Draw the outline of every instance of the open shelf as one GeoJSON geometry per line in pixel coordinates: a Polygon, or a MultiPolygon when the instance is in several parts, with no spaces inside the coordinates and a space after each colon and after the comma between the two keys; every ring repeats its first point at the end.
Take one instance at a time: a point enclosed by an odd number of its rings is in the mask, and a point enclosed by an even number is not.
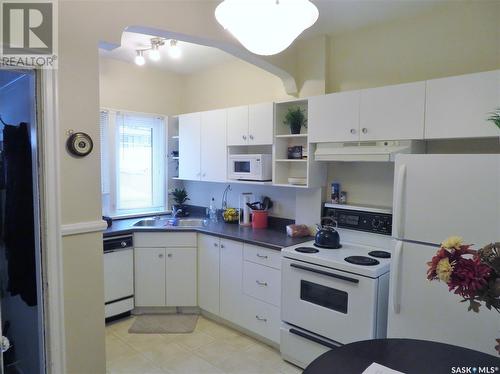
{"type": "Polygon", "coordinates": [[[274,161],[279,162],[307,162],[307,159],[277,159],[274,161]]]}
{"type": "Polygon", "coordinates": [[[179,160],[179,157],[172,157],[172,160],[179,160]]]}
{"type": "Polygon", "coordinates": [[[307,138],[308,134],[306,133],[303,133],[299,134],[283,134],[277,135],[274,137],[279,138],[307,138]]]}

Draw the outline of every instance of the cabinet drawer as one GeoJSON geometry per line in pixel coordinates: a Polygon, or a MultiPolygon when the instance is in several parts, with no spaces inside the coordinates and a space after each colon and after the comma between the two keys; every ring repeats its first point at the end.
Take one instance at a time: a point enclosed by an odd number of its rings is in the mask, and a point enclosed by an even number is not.
{"type": "Polygon", "coordinates": [[[280,269],[281,259],[281,252],[249,244],[244,244],[244,260],[272,267],[276,269],[280,269]]]}
{"type": "Polygon", "coordinates": [[[279,344],[280,334],[280,310],[279,308],[244,295],[243,298],[243,318],[242,325],[249,330],[274,342],[279,344]]]}
{"type": "Polygon", "coordinates": [[[243,279],[243,292],[248,295],[265,302],[276,306],[280,306],[281,275],[280,271],[275,269],[250,262],[244,260],[243,279]]]}
{"type": "Polygon", "coordinates": [[[134,233],[134,245],[137,247],[165,247],[167,248],[172,247],[197,247],[196,233],[192,232],[152,232],[148,233],[134,233]]]}

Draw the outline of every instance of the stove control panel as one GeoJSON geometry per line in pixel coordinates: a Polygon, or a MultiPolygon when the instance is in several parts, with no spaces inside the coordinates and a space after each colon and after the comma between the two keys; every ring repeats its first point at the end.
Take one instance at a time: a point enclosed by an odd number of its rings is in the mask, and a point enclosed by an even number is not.
{"type": "Polygon", "coordinates": [[[323,217],[330,217],[339,223],[337,227],[386,235],[392,235],[392,214],[387,213],[366,211],[355,209],[357,210],[346,209],[334,207],[324,207],[323,217]]]}

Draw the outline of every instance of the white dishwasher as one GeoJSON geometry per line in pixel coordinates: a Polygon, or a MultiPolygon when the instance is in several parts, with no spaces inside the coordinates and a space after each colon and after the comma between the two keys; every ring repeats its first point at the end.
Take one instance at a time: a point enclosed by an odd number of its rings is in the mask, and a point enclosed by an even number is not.
{"type": "Polygon", "coordinates": [[[134,277],[133,254],[133,235],[126,235],[124,236],[117,236],[104,238],[103,246],[104,250],[104,269],[105,319],[109,318],[129,314],[134,307],[134,277]]]}

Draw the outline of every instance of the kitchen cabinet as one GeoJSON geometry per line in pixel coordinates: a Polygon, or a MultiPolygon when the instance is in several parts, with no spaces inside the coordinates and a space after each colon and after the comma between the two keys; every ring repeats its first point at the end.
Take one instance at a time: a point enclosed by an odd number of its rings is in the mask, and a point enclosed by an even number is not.
{"type": "Polygon", "coordinates": [[[274,110],[274,103],[259,104],[229,108],[227,110],[227,146],[268,145],[273,144],[274,110]]]}
{"type": "Polygon", "coordinates": [[[488,115],[500,105],[500,70],[491,71],[444,78],[427,81],[426,94],[425,139],[455,138],[498,137],[500,133],[499,129],[492,123],[487,121],[488,115]]]}
{"type": "Polygon", "coordinates": [[[179,116],[179,179],[195,180],[199,180],[201,173],[201,113],[191,113],[189,114],[184,114],[179,116]]]}
{"type": "Polygon", "coordinates": [[[166,273],[165,248],[140,248],[136,247],[134,251],[134,266],[135,270],[134,274],[135,292],[135,304],[137,307],[146,306],[166,306],[166,273]]]}
{"type": "Polygon", "coordinates": [[[206,181],[220,182],[226,180],[227,174],[227,158],[226,135],[226,110],[214,110],[201,113],[201,151],[200,155],[201,159],[201,174],[199,179],[206,181]]]}
{"type": "Polygon", "coordinates": [[[390,140],[402,140],[423,139],[424,135],[425,91],[425,82],[416,82],[414,83],[404,84],[361,90],[360,93],[360,116],[359,137],[361,141],[390,140]]]}
{"type": "Polygon", "coordinates": [[[220,311],[220,298],[219,293],[220,285],[219,281],[220,265],[220,239],[217,237],[199,234],[198,237],[198,303],[200,308],[216,315],[219,315],[220,311]]]}
{"type": "Polygon", "coordinates": [[[224,239],[220,239],[220,316],[235,324],[242,325],[243,301],[242,285],[243,263],[243,244],[239,242],[224,239]]]}
{"type": "Polygon", "coordinates": [[[139,307],[164,306],[197,306],[197,262],[196,233],[138,233],[133,236],[136,244],[134,252],[135,305],[139,307]]]}
{"type": "Polygon", "coordinates": [[[359,140],[359,122],[360,100],[360,91],[349,91],[313,97],[309,99],[308,108],[308,123],[309,141],[313,143],[326,142],[346,142],[359,140]]]}

